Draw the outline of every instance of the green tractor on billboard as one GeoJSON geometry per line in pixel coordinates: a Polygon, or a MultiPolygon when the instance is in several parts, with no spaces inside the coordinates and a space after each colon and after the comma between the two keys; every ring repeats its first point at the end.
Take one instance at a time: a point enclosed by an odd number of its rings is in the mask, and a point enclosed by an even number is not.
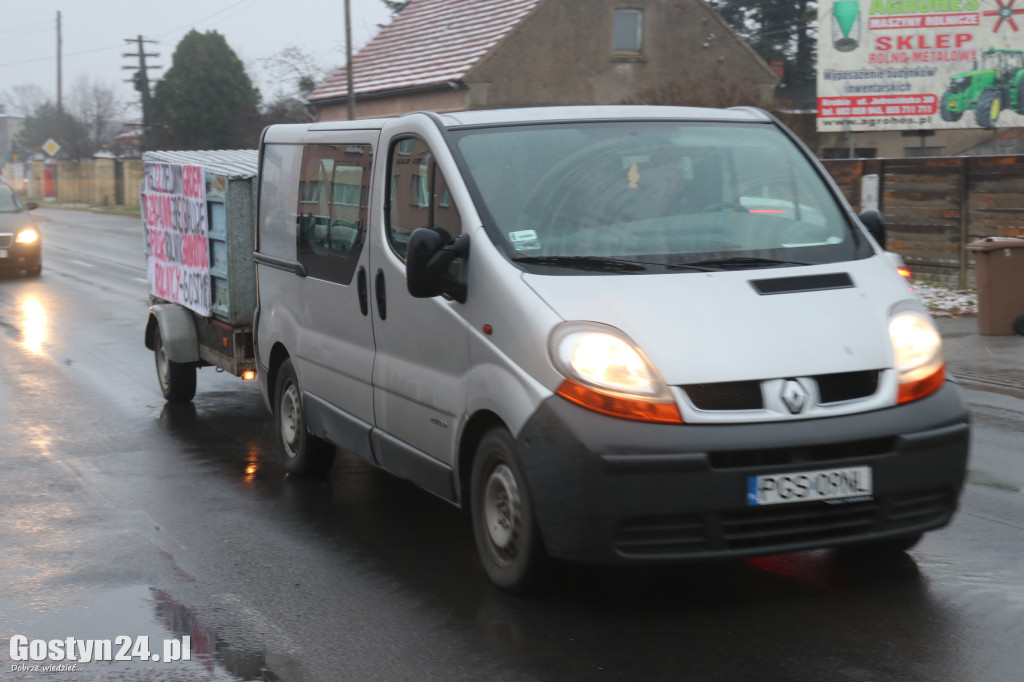
{"type": "Polygon", "coordinates": [[[948,88],[942,96],[939,105],[941,118],[948,122],[958,121],[966,110],[974,109],[977,124],[984,128],[993,128],[1002,109],[1011,109],[1019,114],[1024,114],[1024,51],[990,48],[981,53],[981,65],[976,60],[973,70],[954,75],[948,88]]]}

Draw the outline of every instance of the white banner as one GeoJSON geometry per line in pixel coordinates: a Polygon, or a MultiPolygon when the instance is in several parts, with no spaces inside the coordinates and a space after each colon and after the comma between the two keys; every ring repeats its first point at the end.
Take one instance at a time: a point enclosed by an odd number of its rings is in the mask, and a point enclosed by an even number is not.
{"type": "Polygon", "coordinates": [[[1015,9],[1013,0],[820,0],[818,7],[819,27],[817,101],[817,130],[822,132],[1015,127],[1024,125],[1024,16],[1024,5],[1015,9]]]}
{"type": "Polygon", "coordinates": [[[182,305],[204,316],[209,316],[212,298],[209,264],[208,220],[204,172],[200,166],[145,162],[143,190],[144,196],[143,213],[148,243],[147,278],[150,295],[182,305]]]}

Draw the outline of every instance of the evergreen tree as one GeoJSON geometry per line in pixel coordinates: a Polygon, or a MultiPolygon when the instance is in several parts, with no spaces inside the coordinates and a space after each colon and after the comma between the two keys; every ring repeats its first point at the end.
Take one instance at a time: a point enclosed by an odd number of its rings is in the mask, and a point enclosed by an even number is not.
{"type": "Polygon", "coordinates": [[[739,35],[743,37],[764,60],[770,63],[776,60],[782,61],[785,66],[784,84],[795,85],[815,80],[817,27],[816,22],[817,4],[815,0],[709,0],[711,4],[739,35]]]}
{"type": "Polygon", "coordinates": [[[247,74],[242,63],[221,34],[215,31],[201,34],[192,29],[175,48],[172,64],[163,80],[157,83],[153,100],[153,130],[147,132],[146,147],[170,149],[224,149],[255,148],[258,143],[261,122],[258,108],[260,95],[247,74]]]}
{"type": "Polygon", "coordinates": [[[392,16],[399,14],[412,0],[380,0],[388,9],[392,16]]]}

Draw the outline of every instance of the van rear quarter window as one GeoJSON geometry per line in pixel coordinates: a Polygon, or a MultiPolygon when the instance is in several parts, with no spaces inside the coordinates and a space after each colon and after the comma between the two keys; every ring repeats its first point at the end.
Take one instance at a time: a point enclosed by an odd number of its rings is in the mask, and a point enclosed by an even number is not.
{"type": "Polygon", "coordinates": [[[259,203],[259,245],[261,253],[274,257],[294,261],[296,257],[295,227],[296,223],[296,209],[299,186],[297,182],[302,155],[302,147],[297,145],[268,144],[264,147],[260,174],[259,203]]]}

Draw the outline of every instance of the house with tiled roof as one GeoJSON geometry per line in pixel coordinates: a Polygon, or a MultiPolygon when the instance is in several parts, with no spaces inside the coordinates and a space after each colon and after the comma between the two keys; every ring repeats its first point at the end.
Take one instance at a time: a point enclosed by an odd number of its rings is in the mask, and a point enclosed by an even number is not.
{"type": "MultiPolygon", "coordinates": [[[[391,116],[417,110],[449,111],[528,106],[635,103],[722,104],[769,104],[779,77],[725,22],[704,0],[414,0],[351,59],[357,118],[391,116]]],[[[347,69],[341,67],[307,97],[322,120],[347,119],[347,69]]]]}

